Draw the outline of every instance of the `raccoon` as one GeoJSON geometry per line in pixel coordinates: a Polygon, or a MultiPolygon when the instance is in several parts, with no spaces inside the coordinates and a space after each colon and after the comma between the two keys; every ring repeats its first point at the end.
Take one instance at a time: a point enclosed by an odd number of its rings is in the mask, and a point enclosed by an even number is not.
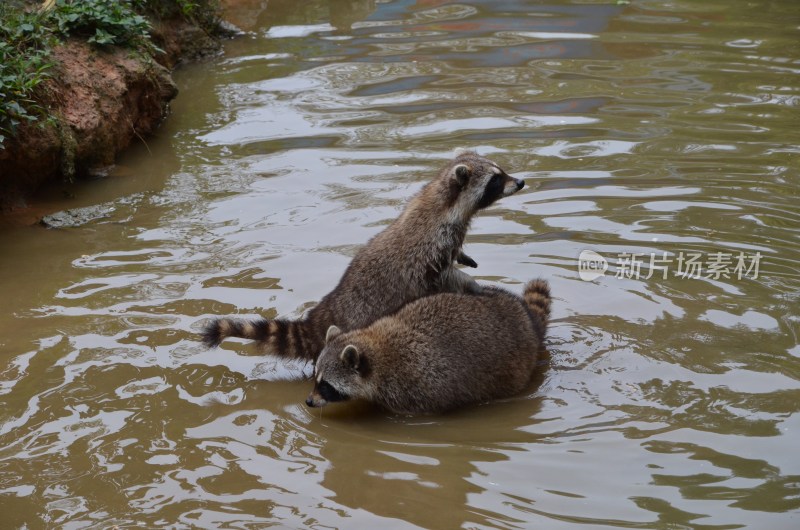
{"type": "Polygon", "coordinates": [[[222,318],[208,324],[203,333],[203,342],[212,348],[228,337],[239,337],[257,341],[262,352],[289,358],[316,359],[323,346],[326,330],[333,324],[346,331],[365,327],[380,317],[393,313],[409,302],[428,295],[445,292],[478,293],[481,289],[471,276],[456,268],[454,262],[477,266],[475,262],[461,250],[472,217],[502,197],[510,195],[522,189],[524,181],[511,177],[493,162],[471,151],[459,151],[437,176],[412,198],[400,216],[390,225],[371,239],[354,257],[335,289],[328,294],[300,320],[285,319],[246,321],[222,318]]]}
{"type": "Polygon", "coordinates": [[[305,403],[310,407],[322,407],[328,403],[352,399],[370,400],[397,414],[440,413],[466,405],[518,394],[530,381],[547,328],[551,304],[549,285],[545,280],[532,280],[525,286],[523,298],[499,288],[485,287],[480,295],[446,293],[429,296],[410,303],[393,315],[381,318],[366,328],[345,332],[332,325],[327,333],[326,344],[315,366],[315,385],[305,403]]]}

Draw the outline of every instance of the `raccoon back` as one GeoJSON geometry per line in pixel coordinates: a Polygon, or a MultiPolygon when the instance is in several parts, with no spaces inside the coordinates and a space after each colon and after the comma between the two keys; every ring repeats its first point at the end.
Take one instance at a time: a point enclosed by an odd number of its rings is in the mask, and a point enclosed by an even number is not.
{"type": "Polygon", "coordinates": [[[481,295],[440,294],[416,301],[400,310],[396,315],[376,322],[378,328],[385,327],[384,354],[379,355],[380,381],[376,393],[388,408],[403,413],[440,412],[466,405],[515,395],[524,389],[534,372],[546,328],[550,304],[549,290],[545,281],[535,281],[528,284],[523,298],[498,288],[488,289],[481,295]]]}

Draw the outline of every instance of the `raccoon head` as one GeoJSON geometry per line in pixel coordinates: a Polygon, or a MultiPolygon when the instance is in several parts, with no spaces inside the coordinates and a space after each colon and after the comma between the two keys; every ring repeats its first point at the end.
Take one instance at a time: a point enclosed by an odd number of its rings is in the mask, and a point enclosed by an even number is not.
{"type": "Polygon", "coordinates": [[[328,330],[326,337],[326,344],[317,361],[314,374],[315,380],[314,388],[306,400],[306,405],[310,407],[321,407],[332,402],[343,401],[364,395],[364,377],[369,373],[369,364],[366,358],[355,344],[350,343],[339,336],[343,333],[337,326],[331,326],[328,330]]]}
{"type": "Polygon", "coordinates": [[[455,158],[445,170],[443,175],[447,182],[449,202],[456,220],[467,220],[476,212],[489,206],[499,199],[513,194],[523,188],[524,181],[510,176],[496,164],[472,151],[457,150],[455,158]]]}

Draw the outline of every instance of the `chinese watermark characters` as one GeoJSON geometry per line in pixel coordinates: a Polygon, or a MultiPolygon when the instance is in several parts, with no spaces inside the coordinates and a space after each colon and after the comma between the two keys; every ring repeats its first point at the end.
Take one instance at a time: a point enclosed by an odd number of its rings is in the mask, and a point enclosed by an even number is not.
{"type": "MultiPolygon", "coordinates": [[[[750,278],[754,280],[759,278],[759,269],[762,256],[760,252],[750,254],[743,252],[719,252],[707,253],[682,251],[676,254],[660,253],[619,253],[616,257],[614,277],[618,278],[647,280],[653,278],[666,279],[670,276],[685,279],[706,279],[710,280],[750,278]]],[[[585,281],[591,281],[604,275],[609,268],[609,262],[601,255],[591,250],[583,250],[578,258],[578,270],[580,278],[585,281]]]]}

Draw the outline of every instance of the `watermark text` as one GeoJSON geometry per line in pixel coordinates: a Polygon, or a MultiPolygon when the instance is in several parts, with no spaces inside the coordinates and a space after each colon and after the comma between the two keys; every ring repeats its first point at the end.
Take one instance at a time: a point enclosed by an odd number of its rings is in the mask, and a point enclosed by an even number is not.
{"type": "Polygon", "coordinates": [[[591,281],[605,275],[609,268],[609,261],[614,265],[613,276],[622,279],[647,279],[656,278],[665,279],[670,278],[719,280],[726,279],[758,279],[762,256],[760,252],[751,253],[739,252],[720,252],[705,253],[692,251],[688,252],[681,251],[676,254],[670,254],[666,252],[636,253],[621,252],[609,260],[591,249],[581,251],[578,260],[578,274],[583,281],[591,281]]]}

